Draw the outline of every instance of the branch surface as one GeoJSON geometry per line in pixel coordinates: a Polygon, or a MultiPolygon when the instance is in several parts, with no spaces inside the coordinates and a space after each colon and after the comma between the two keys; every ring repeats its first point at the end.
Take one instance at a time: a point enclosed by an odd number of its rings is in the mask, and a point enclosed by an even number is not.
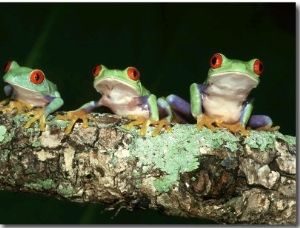
{"type": "Polygon", "coordinates": [[[129,211],[138,208],[152,208],[168,215],[204,218],[210,219],[221,224],[241,223],[246,224],[296,224],[296,137],[284,135],[278,132],[263,132],[251,131],[251,135],[247,137],[221,130],[213,132],[205,128],[200,132],[194,125],[174,125],[172,133],[163,133],[155,137],[151,137],[153,128],[149,129],[145,137],[140,136],[137,129],[128,132],[122,128],[127,120],[112,114],[92,114],[97,121],[86,128],[81,128],[81,123],[77,123],[70,135],[64,135],[65,121],[55,120],[54,116],[48,116],[46,131],[40,132],[38,123],[27,129],[22,128],[29,118],[24,115],[6,114],[0,115],[0,189],[4,190],[40,193],[80,203],[88,202],[107,204],[112,208],[126,207],[129,211]]]}

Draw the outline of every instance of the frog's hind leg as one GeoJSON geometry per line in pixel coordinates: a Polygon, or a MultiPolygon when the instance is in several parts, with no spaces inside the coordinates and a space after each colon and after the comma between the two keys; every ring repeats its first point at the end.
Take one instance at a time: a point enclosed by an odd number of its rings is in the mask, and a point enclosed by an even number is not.
{"type": "Polygon", "coordinates": [[[0,106],[4,106],[10,102],[10,98],[8,98],[0,102],[0,106]]]}
{"type": "Polygon", "coordinates": [[[172,121],[178,123],[183,124],[190,123],[194,122],[194,119],[191,113],[191,107],[189,103],[177,95],[172,94],[168,96],[167,96],[166,100],[169,105],[170,105],[172,113],[173,119],[172,117],[172,121]]]}
{"type": "Polygon", "coordinates": [[[238,132],[242,132],[240,133],[246,136],[249,136],[250,135],[249,131],[246,130],[244,126],[240,123],[239,122],[234,124],[227,124],[220,122],[216,122],[217,126],[221,128],[225,128],[229,130],[229,131],[233,133],[238,132]]]}
{"type": "Polygon", "coordinates": [[[259,131],[277,131],[280,127],[281,126],[276,126],[272,127],[273,123],[271,118],[269,116],[263,115],[253,115],[250,117],[247,127],[248,125],[248,128],[259,131]]]}

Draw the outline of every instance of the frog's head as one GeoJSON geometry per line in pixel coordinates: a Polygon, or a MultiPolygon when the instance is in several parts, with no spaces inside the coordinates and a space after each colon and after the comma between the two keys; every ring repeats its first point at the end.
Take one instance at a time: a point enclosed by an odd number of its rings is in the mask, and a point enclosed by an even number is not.
{"type": "Polygon", "coordinates": [[[94,82],[94,86],[97,91],[102,94],[111,94],[112,92],[117,93],[124,96],[143,96],[149,94],[149,91],[143,87],[139,79],[140,75],[139,71],[134,67],[128,67],[123,70],[113,69],[109,69],[102,65],[97,65],[93,70],[94,82]]]}
{"type": "Polygon", "coordinates": [[[49,85],[46,79],[44,74],[41,70],[37,69],[33,69],[26,67],[20,67],[16,61],[9,61],[11,62],[7,62],[4,68],[5,75],[3,76],[4,81],[14,87],[15,90],[30,91],[32,92],[49,93],[49,85]]]}
{"type": "Polygon", "coordinates": [[[225,88],[243,91],[249,91],[257,86],[259,82],[259,77],[262,73],[264,69],[262,62],[258,59],[253,59],[247,62],[231,59],[226,58],[223,54],[217,53],[211,57],[210,62],[211,67],[208,73],[208,77],[206,82],[211,85],[213,84],[218,86],[219,85],[225,88]]]}

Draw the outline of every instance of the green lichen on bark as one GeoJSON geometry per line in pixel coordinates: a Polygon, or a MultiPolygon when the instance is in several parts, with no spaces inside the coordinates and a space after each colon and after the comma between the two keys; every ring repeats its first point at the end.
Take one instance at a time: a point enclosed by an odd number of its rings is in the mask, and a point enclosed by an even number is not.
{"type": "Polygon", "coordinates": [[[0,145],[1,143],[4,144],[10,141],[11,141],[14,135],[14,134],[13,130],[8,132],[6,126],[2,125],[0,127],[0,145]]]}
{"type": "MultiPolygon", "coordinates": [[[[178,183],[179,175],[185,172],[190,172],[198,168],[201,164],[200,156],[202,152],[208,150],[212,151],[222,148],[226,148],[231,152],[236,153],[240,148],[239,143],[243,137],[239,133],[233,134],[223,129],[214,132],[204,127],[200,132],[194,125],[174,125],[172,130],[174,134],[163,133],[156,137],[151,137],[152,128],[150,128],[144,138],[139,136],[136,129],[131,131],[135,137],[134,142],[129,146],[131,156],[138,159],[135,172],[139,172],[144,173],[150,170],[159,170],[160,174],[153,182],[154,186],[158,192],[168,192],[175,183],[178,183]]],[[[257,131],[251,130],[250,136],[244,137],[244,143],[251,148],[257,148],[261,151],[274,148],[276,139],[279,138],[289,143],[295,143],[295,137],[285,136],[278,132],[257,131]]],[[[236,160],[230,156],[223,159],[221,164],[229,169],[237,166],[236,160]]]]}
{"type": "Polygon", "coordinates": [[[4,140],[6,132],[6,127],[1,125],[0,128],[0,142],[4,140]]]}
{"type": "MultiPolygon", "coordinates": [[[[70,135],[64,135],[64,127],[57,125],[54,116],[49,116],[46,122],[47,126],[45,132],[40,132],[38,122],[34,124],[27,130],[22,130],[27,117],[10,118],[1,117],[1,124],[6,128],[5,136],[16,132],[12,142],[3,143],[5,138],[0,143],[1,152],[0,157],[0,178],[1,188],[11,190],[16,186],[23,191],[34,192],[41,192],[81,203],[86,202],[95,202],[106,203],[125,202],[125,207],[131,208],[142,196],[147,198],[147,204],[149,208],[162,210],[169,215],[193,216],[209,218],[221,223],[250,222],[256,221],[248,215],[253,215],[263,202],[267,202],[277,208],[284,207],[281,211],[294,213],[294,203],[296,184],[294,179],[295,169],[295,145],[295,137],[285,136],[277,132],[262,132],[250,131],[251,135],[246,137],[238,133],[233,134],[224,129],[219,129],[214,132],[204,127],[201,131],[197,130],[195,125],[174,125],[172,133],[163,132],[155,137],[150,136],[154,128],[150,126],[145,136],[140,136],[138,126],[129,131],[124,130],[124,121],[120,122],[120,117],[115,116],[92,114],[98,120],[93,127],[83,128],[81,123],[76,123],[70,135]],[[283,206],[279,203],[275,205],[269,196],[269,192],[276,192],[275,196],[278,202],[284,202],[283,206]],[[250,198],[255,203],[247,201],[253,192],[262,197],[250,198]],[[268,142],[260,141],[264,136],[268,142]],[[266,153],[259,152],[264,148],[266,153]],[[16,119],[20,120],[17,125],[16,119]],[[18,143],[13,143],[19,139],[18,143]]],[[[259,212],[254,215],[262,221],[266,221],[265,216],[275,214],[269,210],[264,210],[263,215],[259,212]]],[[[293,214],[287,216],[288,222],[292,221],[293,214]]],[[[65,124],[69,121],[57,121],[65,124]]]]}
{"type": "Polygon", "coordinates": [[[238,150],[238,146],[239,138],[238,138],[229,132],[221,130],[214,132],[206,128],[200,131],[196,129],[195,125],[174,125],[173,128],[172,133],[163,133],[155,137],[151,137],[152,128],[149,129],[145,137],[146,138],[141,137],[135,132],[136,136],[133,143],[129,147],[131,156],[138,159],[137,168],[141,170],[142,173],[151,170],[158,170],[163,173],[154,181],[154,185],[157,191],[162,192],[168,192],[174,183],[178,182],[181,173],[193,171],[198,168],[201,163],[199,158],[201,154],[199,148],[206,148],[211,150],[218,149],[222,146],[233,152],[238,150]]]}
{"type": "Polygon", "coordinates": [[[23,185],[26,187],[28,187],[32,189],[39,190],[43,189],[48,190],[52,188],[55,188],[56,186],[56,185],[53,180],[49,179],[45,179],[47,180],[37,180],[36,182],[26,183],[23,185]]]}
{"type": "Polygon", "coordinates": [[[0,161],[5,162],[7,161],[9,153],[10,153],[10,150],[6,149],[2,150],[1,149],[0,157],[0,161]]]}
{"type": "Polygon", "coordinates": [[[246,137],[244,141],[244,143],[248,145],[251,148],[255,148],[261,150],[259,151],[264,151],[267,149],[273,149],[275,145],[275,142],[276,138],[279,138],[283,140],[292,145],[295,145],[296,143],[296,138],[291,136],[287,136],[280,133],[280,132],[260,131],[251,131],[251,132],[250,136],[246,137]]]}

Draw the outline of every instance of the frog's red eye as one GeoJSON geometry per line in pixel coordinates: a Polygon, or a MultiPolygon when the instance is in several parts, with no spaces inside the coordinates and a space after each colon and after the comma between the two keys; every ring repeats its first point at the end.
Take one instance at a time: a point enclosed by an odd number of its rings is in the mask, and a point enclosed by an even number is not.
{"type": "Polygon", "coordinates": [[[45,77],[44,73],[40,70],[33,70],[30,74],[30,81],[34,83],[35,84],[40,84],[44,81],[45,77]]]}
{"type": "Polygon", "coordinates": [[[211,68],[215,69],[221,67],[223,59],[221,55],[220,54],[216,54],[212,56],[210,60],[210,64],[211,68]]]}
{"type": "Polygon", "coordinates": [[[94,67],[92,72],[93,76],[93,77],[97,77],[101,71],[102,70],[102,66],[100,65],[96,65],[98,66],[94,67]]]}
{"type": "Polygon", "coordinates": [[[262,74],[264,70],[264,66],[262,62],[263,61],[261,61],[257,59],[254,63],[253,66],[254,73],[256,73],[258,75],[262,74]]]}
{"type": "Polygon", "coordinates": [[[10,69],[12,62],[13,61],[10,61],[6,63],[4,67],[4,71],[5,73],[8,72],[9,68],[10,69]]]}
{"type": "Polygon", "coordinates": [[[134,67],[129,67],[127,70],[127,74],[129,77],[131,79],[135,81],[137,81],[139,79],[140,75],[139,71],[134,67]]]}

